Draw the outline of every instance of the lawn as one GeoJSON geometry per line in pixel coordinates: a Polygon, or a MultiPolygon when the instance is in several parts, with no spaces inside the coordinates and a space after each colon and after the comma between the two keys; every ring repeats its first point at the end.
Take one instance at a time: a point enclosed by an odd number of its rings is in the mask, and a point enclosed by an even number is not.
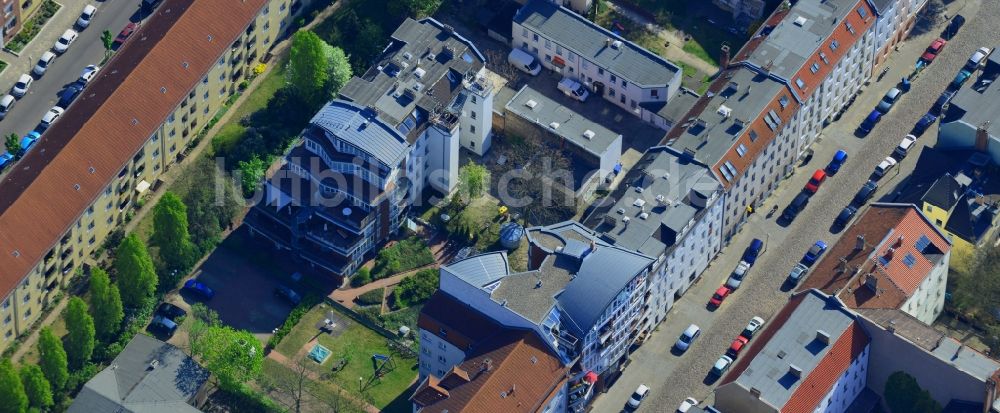
{"type": "MultiPolygon", "coordinates": [[[[417,359],[404,357],[390,350],[385,337],[342,315],[336,322],[343,324],[343,330],[338,330],[338,335],[334,337],[327,334],[321,334],[318,338],[319,343],[330,350],[330,355],[322,365],[309,361],[309,367],[318,374],[332,373],[332,369],[338,360],[346,358],[348,362],[341,370],[332,374],[331,380],[343,388],[355,394],[360,387],[358,378],[364,378],[364,396],[370,399],[372,404],[379,408],[384,408],[408,389],[417,376],[417,359]],[[396,367],[384,375],[380,381],[376,380],[368,383],[374,372],[372,354],[381,354],[390,355],[396,367]]],[[[324,320],[326,312],[331,308],[325,305],[320,305],[305,315],[300,322],[279,344],[275,350],[289,358],[294,359],[298,352],[318,333],[314,325],[318,322],[324,320]]]]}
{"type": "MultiPolygon", "coordinates": [[[[732,53],[741,48],[749,36],[745,33],[734,35],[730,33],[721,25],[711,25],[704,16],[710,11],[705,9],[714,7],[709,1],[699,2],[683,0],[630,0],[636,5],[653,16],[656,23],[670,30],[681,31],[692,37],[685,44],[682,50],[718,67],[721,53],[720,49],[723,44],[728,44],[732,53]]],[[[777,3],[769,1],[763,15],[768,16],[777,3]]]]}
{"type": "Polygon", "coordinates": [[[287,66],[287,55],[283,54],[274,59],[270,64],[275,65],[249,94],[239,107],[232,109],[232,115],[226,123],[222,125],[212,141],[212,150],[224,152],[228,148],[238,142],[247,128],[240,124],[241,119],[265,108],[270,100],[280,88],[286,84],[285,74],[287,66]]]}
{"type": "Polygon", "coordinates": [[[372,280],[377,280],[433,263],[434,259],[433,255],[424,241],[420,238],[414,236],[397,242],[390,246],[380,250],[375,260],[375,264],[371,272],[372,280]]]}
{"type": "MultiPolygon", "coordinates": [[[[302,412],[324,412],[331,411],[336,407],[336,412],[353,413],[361,413],[365,411],[342,396],[347,393],[347,389],[338,389],[325,383],[308,380],[305,392],[308,396],[303,396],[302,405],[302,412]]],[[[265,358],[262,369],[262,376],[279,383],[296,383],[298,378],[296,372],[281,364],[269,358],[265,358]]],[[[286,395],[279,392],[268,394],[275,401],[283,400],[286,395]]]]}

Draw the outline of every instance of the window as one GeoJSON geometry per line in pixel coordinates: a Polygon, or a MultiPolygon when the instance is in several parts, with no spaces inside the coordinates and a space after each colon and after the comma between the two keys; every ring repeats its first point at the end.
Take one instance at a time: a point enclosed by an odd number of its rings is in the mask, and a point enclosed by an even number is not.
{"type": "Polygon", "coordinates": [[[10,323],[12,320],[12,316],[8,314],[4,321],[4,323],[5,325],[10,323]]]}
{"type": "Polygon", "coordinates": [[[0,306],[3,310],[7,310],[9,308],[10,304],[10,300],[8,299],[7,298],[0,306]]]}
{"type": "Polygon", "coordinates": [[[475,141],[470,141],[470,147],[473,149],[475,149],[475,141]]]}
{"type": "Polygon", "coordinates": [[[747,150],[747,149],[744,144],[740,143],[736,149],[736,151],[740,157],[742,157],[746,154],[747,150]]]}
{"type": "Polygon", "coordinates": [[[832,40],[830,44],[830,47],[831,51],[836,51],[839,46],[839,41],[835,40],[832,40]]]}
{"type": "Polygon", "coordinates": [[[604,75],[604,69],[602,68],[598,68],[598,74],[600,75],[604,75]]]}
{"type": "Polygon", "coordinates": [[[868,15],[867,10],[862,6],[857,9],[858,14],[860,15],[862,19],[867,19],[868,15]]]}
{"type": "Polygon", "coordinates": [[[779,99],[779,103],[782,109],[786,108],[789,102],[789,100],[787,96],[783,96],[779,99]]]}
{"type": "Polygon", "coordinates": [[[527,42],[522,42],[522,48],[524,49],[528,49],[528,46],[527,42]]]}
{"type": "Polygon", "coordinates": [[[522,26],[522,36],[526,38],[529,37],[529,32],[527,28],[523,28],[522,26]]]}
{"type": "Polygon", "coordinates": [[[819,71],[820,67],[819,64],[814,62],[811,66],[810,69],[810,71],[814,74],[815,74],[819,71]]]}
{"type": "Polygon", "coordinates": [[[625,90],[627,89],[627,81],[623,80],[622,80],[621,84],[624,91],[625,90]]]}
{"type": "Polygon", "coordinates": [[[556,54],[561,55],[562,55],[562,49],[560,45],[556,45],[556,54]]]}
{"type": "Polygon", "coordinates": [[[471,98],[471,102],[474,104],[478,103],[477,102],[477,97],[474,95],[472,95],[471,98]]]}
{"type": "Polygon", "coordinates": [[[845,22],[845,26],[846,28],[852,35],[856,33],[854,28],[853,25],[852,26],[850,22],[845,22]]]}
{"type": "Polygon", "coordinates": [[[280,6],[280,11],[285,11],[286,9],[286,3],[282,3],[280,6]]]}
{"type": "Polygon", "coordinates": [[[539,40],[539,36],[537,34],[533,34],[533,41],[537,43],[539,40]]]}
{"type": "Polygon", "coordinates": [[[446,363],[446,359],[442,356],[439,356],[438,359],[440,363],[446,363]]]}
{"type": "Polygon", "coordinates": [[[795,83],[799,89],[803,89],[806,87],[805,83],[800,79],[802,78],[796,78],[795,81],[795,83]]]}
{"type": "Polygon", "coordinates": [[[472,119],[476,119],[477,117],[475,110],[470,112],[470,116],[472,119]]]}
{"type": "Polygon", "coordinates": [[[443,342],[439,342],[438,345],[439,349],[444,350],[446,350],[446,347],[443,342]]]}
{"type": "Polygon", "coordinates": [[[755,131],[751,130],[749,132],[749,137],[751,141],[752,142],[756,141],[756,140],[758,137],[757,133],[755,131]]]}
{"type": "Polygon", "coordinates": [[[206,91],[203,96],[203,99],[206,100],[209,98],[209,93],[210,92],[206,91]]]}
{"type": "Polygon", "coordinates": [[[471,133],[475,133],[476,131],[475,125],[470,125],[470,131],[471,133]]]}
{"type": "Polygon", "coordinates": [[[826,64],[829,64],[829,62],[824,52],[820,52],[819,55],[820,59],[826,64]]]}
{"type": "Polygon", "coordinates": [[[544,47],[547,49],[551,50],[551,44],[550,40],[546,39],[544,43],[544,47]]]}
{"type": "Polygon", "coordinates": [[[613,83],[617,82],[617,77],[613,74],[611,74],[610,77],[610,81],[613,83]]]}
{"type": "Polygon", "coordinates": [[[616,96],[615,90],[610,88],[609,87],[608,92],[609,96],[613,97],[616,96]]]}
{"type": "Polygon", "coordinates": [[[650,92],[650,96],[654,98],[658,98],[658,89],[652,89],[650,92]]]}

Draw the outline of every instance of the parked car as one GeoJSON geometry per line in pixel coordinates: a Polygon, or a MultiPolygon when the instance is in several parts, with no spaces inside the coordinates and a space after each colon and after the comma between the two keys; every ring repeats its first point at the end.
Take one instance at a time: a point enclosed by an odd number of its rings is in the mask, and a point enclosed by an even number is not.
{"type": "Polygon", "coordinates": [[[960,89],[965,82],[972,76],[972,72],[966,69],[962,69],[955,77],[948,87],[949,90],[956,90],[960,89]]]}
{"type": "Polygon", "coordinates": [[[289,287],[282,285],[278,285],[274,291],[274,295],[287,301],[294,306],[298,305],[301,301],[302,297],[296,292],[289,287]]]}
{"type": "Polygon", "coordinates": [[[184,285],[181,290],[186,291],[191,294],[200,297],[201,299],[208,300],[214,297],[215,293],[213,290],[204,284],[194,279],[190,279],[184,283],[184,285]]]}
{"type": "Polygon", "coordinates": [[[865,204],[875,193],[878,188],[878,184],[872,180],[868,180],[859,190],[854,197],[851,204],[859,208],[865,204]]]}
{"type": "Polygon", "coordinates": [[[817,169],[812,176],[803,189],[811,194],[815,194],[820,186],[825,180],[827,176],[825,171],[822,169],[817,169]]]}
{"type": "Polygon", "coordinates": [[[680,336],[678,340],[675,343],[674,347],[678,350],[682,352],[686,351],[700,335],[701,331],[700,327],[694,324],[690,324],[680,336]]]}
{"type": "Polygon", "coordinates": [[[57,104],[58,107],[67,108],[71,105],[83,90],[83,85],[76,83],[72,83],[63,90],[60,94],[60,98],[57,104]]]}
{"type": "Polygon", "coordinates": [[[902,158],[903,158],[907,155],[909,150],[916,144],[917,138],[913,135],[907,134],[902,140],[898,146],[894,149],[894,154],[902,158]]]}
{"type": "Polygon", "coordinates": [[[955,34],[957,34],[959,30],[965,23],[965,18],[961,15],[955,15],[951,20],[942,33],[942,36],[944,39],[951,40],[955,34]]]}
{"type": "Polygon", "coordinates": [[[926,50],[921,57],[921,60],[931,64],[934,60],[943,49],[947,43],[946,39],[940,38],[934,40],[926,50]]]}
{"type": "Polygon", "coordinates": [[[71,29],[67,29],[54,44],[53,49],[55,52],[60,54],[64,53],[77,38],[79,33],[71,29]]]}
{"type": "Polygon", "coordinates": [[[804,209],[807,204],[809,199],[809,195],[805,193],[799,193],[793,200],[785,209],[782,214],[782,218],[789,222],[793,221],[798,214],[804,209]]]}
{"type": "Polygon", "coordinates": [[[521,49],[517,48],[513,48],[508,56],[508,62],[518,69],[533,76],[538,75],[541,70],[541,66],[535,57],[521,49]]]}
{"type": "Polygon", "coordinates": [[[119,47],[125,43],[138,27],[137,23],[130,22],[121,30],[114,40],[114,44],[118,45],[119,47]]]}
{"type": "Polygon", "coordinates": [[[736,359],[743,348],[748,344],[749,340],[741,335],[735,338],[732,342],[730,347],[726,350],[726,355],[734,359],[736,359]]]}
{"type": "Polygon", "coordinates": [[[754,316],[745,328],[740,335],[748,340],[752,339],[754,335],[764,325],[764,320],[760,317],[754,316]]]}
{"type": "Polygon", "coordinates": [[[730,294],[733,290],[724,285],[722,285],[715,291],[710,299],[709,303],[709,307],[716,308],[720,307],[723,302],[730,294]]]}
{"type": "Polygon", "coordinates": [[[887,92],[879,103],[876,107],[876,110],[883,114],[888,113],[899,98],[902,94],[902,91],[900,89],[893,87],[887,92]]]}
{"type": "Polygon", "coordinates": [[[740,261],[735,269],[731,274],[725,285],[727,287],[732,290],[735,290],[739,288],[743,280],[747,274],[751,266],[745,261],[740,261]]]}
{"type": "Polygon", "coordinates": [[[852,205],[848,205],[839,213],[835,219],[834,223],[836,227],[841,228],[845,227],[850,221],[856,213],[858,209],[852,205]]]}
{"type": "Polygon", "coordinates": [[[859,129],[863,135],[866,135],[871,132],[871,131],[880,120],[882,116],[882,112],[877,110],[873,110],[863,121],[859,127],[859,129]]]}
{"type": "Polygon", "coordinates": [[[26,94],[34,80],[30,75],[26,74],[22,74],[14,85],[11,90],[11,94],[16,98],[22,97],[26,94]]]}
{"type": "Polygon", "coordinates": [[[175,332],[177,328],[177,324],[173,321],[165,317],[160,315],[161,316],[155,316],[149,326],[150,330],[162,333],[167,337],[172,337],[175,332]]]}
{"type": "Polygon", "coordinates": [[[179,307],[171,303],[163,302],[157,307],[156,314],[167,318],[173,321],[175,321],[179,318],[187,315],[187,312],[179,307]]]}
{"type": "Polygon", "coordinates": [[[714,364],[710,371],[710,375],[714,377],[721,377],[730,368],[733,363],[733,358],[727,355],[722,355],[714,364]]]}
{"type": "Polygon", "coordinates": [[[755,262],[762,250],[764,246],[764,244],[762,240],[754,238],[745,250],[742,257],[742,261],[748,264],[748,266],[752,266],[755,262]]]}
{"type": "Polygon", "coordinates": [[[636,390],[629,399],[627,403],[629,407],[633,409],[637,409],[640,405],[643,399],[647,396],[649,392],[649,388],[644,384],[640,384],[636,390]]]}
{"type": "Polygon", "coordinates": [[[788,277],[786,281],[792,285],[796,285],[804,276],[808,271],[808,267],[801,263],[797,263],[790,272],[788,277]]]}
{"type": "Polygon", "coordinates": [[[77,82],[86,85],[96,76],[100,69],[100,67],[96,65],[87,65],[83,70],[77,82]]]}
{"type": "Polygon", "coordinates": [[[49,51],[47,51],[42,54],[32,71],[34,74],[40,77],[44,75],[47,69],[56,56],[55,54],[49,51]]]}
{"type": "Polygon", "coordinates": [[[5,151],[2,153],[0,153],[0,172],[4,169],[14,161],[14,156],[9,153],[10,152],[5,151]]]}
{"type": "Polygon", "coordinates": [[[877,165],[874,172],[877,177],[882,177],[898,163],[892,156],[887,157],[881,162],[877,165]]]}
{"type": "Polygon", "coordinates": [[[96,6],[90,5],[86,5],[83,10],[80,16],[76,21],[76,25],[82,29],[87,28],[93,19],[96,14],[97,10],[96,6]]]}
{"type": "Polygon", "coordinates": [[[47,111],[43,116],[39,125],[43,131],[49,127],[57,121],[61,115],[65,112],[64,108],[58,106],[54,106],[47,111]]]}
{"type": "Polygon", "coordinates": [[[915,136],[919,136],[923,134],[927,129],[937,121],[937,117],[931,113],[926,113],[915,125],[912,132],[915,136]]]}
{"type": "Polygon", "coordinates": [[[827,249],[827,244],[821,240],[817,240],[813,245],[804,255],[801,262],[807,266],[812,266],[827,249]]]}
{"type": "Polygon", "coordinates": [[[826,169],[829,174],[836,174],[846,161],[848,158],[848,153],[843,150],[838,150],[833,157],[826,169]]]}
{"type": "Polygon", "coordinates": [[[16,99],[12,95],[8,94],[0,98],[0,120],[4,119],[9,112],[16,103],[16,99]]]}
{"type": "Polygon", "coordinates": [[[589,92],[581,83],[569,78],[564,78],[558,82],[557,88],[566,95],[583,103],[589,96],[589,92]]]}
{"type": "Polygon", "coordinates": [[[977,69],[985,61],[987,56],[991,53],[991,49],[988,47],[981,47],[975,52],[973,54],[967,62],[964,68],[971,71],[977,69]]]}
{"type": "Polygon", "coordinates": [[[928,113],[941,114],[945,110],[947,105],[957,92],[956,90],[948,89],[940,95],[932,106],[931,111],[928,113]]]}
{"type": "Polygon", "coordinates": [[[41,136],[39,132],[33,131],[21,138],[20,144],[20,150],[18,156],[22,157],[29,152],[32,147],[38,142],[41,136]]]}
{"type": "Polygon", "coordinates": [[[698,401],[694,398],[688,397],[681,403],[676,412],[682,413],[686,413],[693,407],[698,405],[698,401]]]}

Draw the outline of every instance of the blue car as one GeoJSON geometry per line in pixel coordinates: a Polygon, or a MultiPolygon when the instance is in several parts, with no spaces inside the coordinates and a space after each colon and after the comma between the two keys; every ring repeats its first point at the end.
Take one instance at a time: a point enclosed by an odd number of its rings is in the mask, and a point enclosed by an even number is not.
{"type": "Polygon", "coordinates": [[[181,291],[186,291],[203,299],[208,300],[214,297],[215,294],[213,290],[204,284],[196,280],[193,279],[186,281],[181,291]]]}
{"type": "Polygon", "coordinates": [[[763,248],[764,244],[762,240],[754,238],[746,249],[742,257],[742,261],[744,261],[751,266],[754,264],[759,255],[763,248]]]}
{"type": "Polygon", "coordinates": [[[827,171],[831,174],[836,174],[848,158],[847,152],[843,150],[838,150],[827,167],[827,171]]]}
{"type": "Polygon", "coordinates": [[[926,113],[915,125],[912,132],[915,136],[919,136],[923,134],[927,129],[937,121],[937,117],[931,113],[926,113]]]}
{"type": "Polygon", "coordinates": [[[813,265],[818,259],[827,249],[827,244],[821,240],[818,240],[806,253],[802,259],[801,262],[806,265],[809,266],[813,265]]]}
{"type": "Polygon", "coordinates": [[[882,116],[881,112],[877,110],[873,110],[865,119],[861,124],[859,128],[863,134],[867,134],[871,132],[871,131],[880,120],[882,116]]]}
{"type": "Polygon", "coordinates": [[[20,142],[20,148],[19,156],[24,156],[31,148],[35,143],[37,143],[41,136],[38,132],[32,131],[22,138],[20,142]]]}
{"type": "Polygon", "coordinates": [[[13,162],[14,158],[10,153],[5,151],[1,154],[0,155],[0,171],[1,171],[7,167],[7,166],[13,162]]]}

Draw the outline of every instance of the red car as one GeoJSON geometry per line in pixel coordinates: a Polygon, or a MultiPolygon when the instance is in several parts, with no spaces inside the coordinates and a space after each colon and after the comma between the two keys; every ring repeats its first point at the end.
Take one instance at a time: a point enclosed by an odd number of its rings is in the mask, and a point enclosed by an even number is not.
{"type": "Polygon", "coordinates": [[[947,42],[947,41],[941,38],[937,38],[939,39],[935,39],[920,58],[928,63],[931,63],[943,49],[947,42]]]}
{"type": "Polygon", "coordinates": [[[124,27],[115,39],[114,43],[120,45],[124,44],[127,40],[138,27],[137,23],[131,22],[124,27]]]}
{"type": "Polygon", "coordinates": [[[718,308],[729,294],[733,291],[724,285],[718,288],[713,295],[709,302],[710,307],[718,308]]]}
{"type": "Polygon", "coordinates": [[[741,335],[736,337],[732,343],[730,347],[726,352],[726,355],[734,359],[738,356],[741,350],[748,344],[749,340],[741,335]]]}
{"type": "Polygon", "coordinates": [[[811,178],[805,186],[805,191],[812,193],[816,193],[820,185],[824,182],[827,177],[826,172],[822,169],[817,169],[814,173],[811,178]]]}

